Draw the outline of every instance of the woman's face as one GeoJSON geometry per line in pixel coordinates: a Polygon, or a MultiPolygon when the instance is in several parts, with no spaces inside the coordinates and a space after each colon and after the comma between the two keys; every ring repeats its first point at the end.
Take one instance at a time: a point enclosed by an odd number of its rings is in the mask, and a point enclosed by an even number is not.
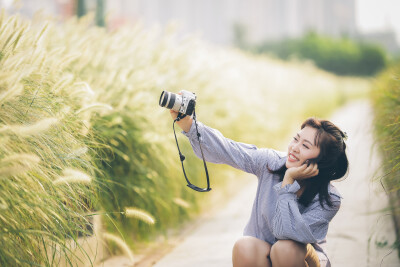
{"type": "Polygon", "coordinates": [[[288,155],[286,163],[286,167],[288,168],[301,166],[307,159],[312,159],[317,157],[320,153],[320,149],[314,142],[317,131],[316,129],[312,127],[306,126],[294,136],[288,147],[288,155]]]}

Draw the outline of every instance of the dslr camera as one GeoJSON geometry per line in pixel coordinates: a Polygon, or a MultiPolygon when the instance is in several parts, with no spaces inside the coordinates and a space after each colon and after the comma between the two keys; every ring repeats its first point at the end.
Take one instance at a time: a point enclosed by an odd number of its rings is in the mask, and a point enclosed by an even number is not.
{"type": "Polygon", "coordinates": [[[182,90],[180,91],[181,95],[165,91],[162,92],[159,101],[159,105],[168,109],[171,109],[182,114],[191,116],[193,114],[196,103],[196,96],[195,94],[188,91],[182,90]]]}
{"type": "Polygon", "coordinates": [[[203,152],[200,139],[200,134],[198,131],[195,111],[196,99],[196,95],[188,91],[182,90],[179,92],[182,94],[175,94],[170,92],[164,91],[161,94],[159,101],[159,106],[176,111],[178,114],[177,118],[173,121],[173,129],[176,143],[178,150],[183,172],[184,175],[187,182],[187,186],[192,189],[199,192],[207,192],[211,190],[210,185],[209,176],[206,163],[203,152]],[[197,136],[204,165],[206,175],[207,183],[207,188],[201,188],[191,183],[188,178],[186,174],[183,162],[185,160],[185,156],[181,152],[179,146],[177,137],[175,131],[175,123],[186,116],[186,115],[193,116],[194,123],[196,128],[197,136]]]}

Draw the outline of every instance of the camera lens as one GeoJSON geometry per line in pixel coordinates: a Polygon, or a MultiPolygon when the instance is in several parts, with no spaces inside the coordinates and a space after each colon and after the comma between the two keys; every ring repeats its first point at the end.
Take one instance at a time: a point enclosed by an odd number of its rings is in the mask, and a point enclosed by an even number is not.
{"type": "Polygon", "coordinates": [[[181,107],[182,104],[183,106],[183,99],[181,95],[180,95],[165,91],[164,90],[161,94],[159,101],[159,105],[168,109],[171,109],[177,112],[179,112],[181,107]]]}
{"type": "Polygon", "coordinates": [[[163,91],[161,94],[159,101],[159,104],[161,107],[165,107],[166,104],[168,99],[168,93],[167,91],[163,91]]]}
{"type": "Polygon", "coordinates": [[[179,106],[175,107],[175,109],[179,110],[180,101],[179,100],[176,104],[177,95],[173,93],[165,91],[164,90],[161,94],[159,101],[159,105],[162,107],[168,108],[169,109],[173,109],[175,104],[179,105],[179,106]]]}
{"type": "Polygon", "coordinates": [[[169,93],[170,97],[169,98],[169,103],[168,101],[167,106],[166,108],[171,109],[172,109],[175,103],[176,96],[177,95],[173,93],[169,93]]]}

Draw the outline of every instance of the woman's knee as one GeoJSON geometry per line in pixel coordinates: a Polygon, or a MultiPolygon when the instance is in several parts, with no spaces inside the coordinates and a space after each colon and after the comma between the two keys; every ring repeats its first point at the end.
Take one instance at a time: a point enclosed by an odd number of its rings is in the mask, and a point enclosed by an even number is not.
{"type": "Polygon", "coordinates": [[[239,239],[235,244],[233,248],[232,258],[234,266],[262,266],[259,264],[263,264],[263,266],[269,266],[267,262],[270,261],[266,258],[269,256],[271,246],[267,243],[254,237],[246,236],[239,239]]]}
{"type": "Polygon", "coordinates": [[[305,262],[304,260],[307,252],[306,248],[306,244],[303,244],[296,241],[290,240],[278,240],[271,248],[270,257],[273,265],[282,266],[304,266],[305,262]]]}

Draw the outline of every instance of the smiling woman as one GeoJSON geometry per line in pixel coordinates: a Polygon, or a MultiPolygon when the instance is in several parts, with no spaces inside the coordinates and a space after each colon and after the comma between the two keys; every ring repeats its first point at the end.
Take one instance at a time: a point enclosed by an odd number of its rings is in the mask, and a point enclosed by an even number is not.
{"type": "MultiPolygon", "coordinates": [[[[330,181],[342,178],[348,171],[348,162],[346,154],[345,133],[332,123],[326,120],[311,118],[303,123],[300,130],[289,144],[287,153],[265,148],[259,149],[255,146],[236,142],[225,137],[218,131],[198,122],[198,129],[205,159],[210,162],[225,164],[258,176],[258,187],[250,219],[244,230],[244,236],[234,244],[232,259],[234,267],[263,266],[331,266],[328,257],[324,250],[329,223],[339,210],[341,199],[340,195],[330,181]]],[[[188,116],[177,123],[184,130],[183,134],[187,136],[197,156],[201,156],[200,148],[192,118],[188,116]]],[[[177,116],[176,112],[170,111],[173,118],[177,116]]]]}

